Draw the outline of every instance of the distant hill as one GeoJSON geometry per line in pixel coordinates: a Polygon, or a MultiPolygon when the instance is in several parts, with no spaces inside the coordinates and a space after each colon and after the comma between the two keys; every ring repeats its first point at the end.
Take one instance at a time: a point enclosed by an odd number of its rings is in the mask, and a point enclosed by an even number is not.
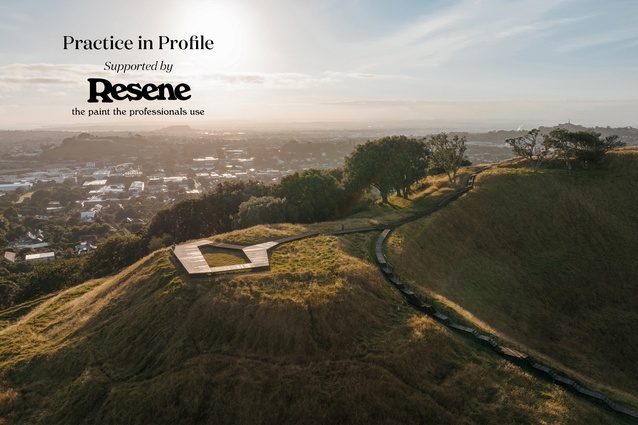
{"type": "Polygon", "coordinates": [[[514,162],[485,172],[478,177],[475,189],[459,201],[432,216],[400,228],[391,238],[389,256],[399,273],[423,291],[430,291],[442,295],[501,333],[581,374],[591,377],[600,384],[620,388],[634,397],[638,397],[638,333],[635,326],[638,321],[638,263],[636,259],[638,251],[638,148],[626,148],[608,154],[602,167],[594,170],[545,169],[536,174],[514,162]]]}
{"type": "MultiPolygon", "coordinates": [[[[343,237],[316,237],[283,245],[272,252],[270,272],[193,278],[186,275],[168,250],[158,251],[115,276],[86,283],[29,306],[18,307],[31,312],[18,319],[0,311],[0,424],[257,424],[398,424],[451,423],[457,424],[550,423],[555,424],[618,423],[618,418],[550,383],[541,381],[494,355],[489,349],[469,342],[408,307],[371,263],[354,255],[365,252],[374,235],[354,235],[343,237]]],[[[221,241],[245,244],[307,232],[302,226],[281,225],[269,227],[262,226],[216,237],[221,241]]]]}
{"type": "Polygon", "coordinates": [[[166,127],[156,130],[152,131],[152,133],[163,134],[188,134],[197,133],[200,131],[192,129],[189,125],[175,125],[173,126],[166,127]]]}
{"type": "Polygon", "coordinates": [[[41,154],[41,159],[66,159],[89,160],[97,160],[108,157],[135,155],[141,150],[148,146],[149,141],[141,137],[123,137],[119,136],[107,137],[94,136],[85,132],[76,136],[64,139],[61,145],[46,151],[41,154]]]}

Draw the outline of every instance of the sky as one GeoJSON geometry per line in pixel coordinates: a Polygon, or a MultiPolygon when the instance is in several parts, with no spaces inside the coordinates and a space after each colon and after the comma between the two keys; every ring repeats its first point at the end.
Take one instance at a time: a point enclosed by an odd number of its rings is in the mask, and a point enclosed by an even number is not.
{"type": "Polygon", "coordinates": [[[200,126],[229,122],[296,123],[360,123],[364,126],[395,122],[445,122],[474,123],[497,128],[524,128],[568,122],[590,126],[638,126],[638,0],[299,0],[117,0],[107,1],[67,0],[0,0],[0,130],[72,125],[173,123],[200,126]],[[111,103],[88,103],[90,78],[102,78],[114,83],[189,84],[190,100],[118,101],[111,103]],[[92,50],[64,48],[64,36],[85,40],[110,38],[134,41],[132,50],[92,50]],[[214,41],[213,50],[159,49],[159,37],[186,41],[193,35],[214,41]],[[145,108],[201,110],[205,115],[180,117],[130,116],[131,111],[145,108]],[[106,68],[107,61],[116,64],[158,63],[172,64],[171,72],[154,70],[119,73],[106,68]],[[153,49],[139,50],[136,43],[140,37],[154,42],[153,49]],[[127,111],[125,116],[112,116],[115,107],[127,111]],[[71,113],[74,108],[86,111],[84,116],[71,113]]]}

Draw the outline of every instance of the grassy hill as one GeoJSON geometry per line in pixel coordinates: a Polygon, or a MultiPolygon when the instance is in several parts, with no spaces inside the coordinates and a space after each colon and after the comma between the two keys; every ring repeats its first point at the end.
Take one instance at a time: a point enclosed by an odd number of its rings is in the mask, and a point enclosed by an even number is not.
{"type": "Polygon", "coordinates": [[[638,331],[638,286],[638,148],[627,148],[607,155],[605,164],[599,169],[583,170],[547,169],[536,175],[526,168],[494,168],[480,175],[473,190],[460,200],[431,216],[402,227],[395,232],[389,242],[388,257],[401,275],[421,291],[439,295],[465,312],[466,317],[473,317],[561,367],[592,378],[597,388],[613,387],[625,391],[628,398],[638,399],[638,331]]]}
{"type": "MultiPolygon", "coordinates": [[[[375,235],[357,235],[342,237],[322,236],[282,245],[272,253],[272,271],[264,273],[192,278],[186,275],[168,250],[158,251],[111,278],[91,281],[30,306],[26,315],[3,322],[0,332],[0,424],[188,424],[192,423],[235,424],[275,423],[334,424],[384,423],[395,424],[450,423],[458,424],[549,423],[553,424],[622,423],[621,419],[525,372],[410,309],[371,263],[361,258],[375,235]]],[[[226,243],[254,243],[308,231],[305,226],[261,226],[216,237],[226,243]]]]}

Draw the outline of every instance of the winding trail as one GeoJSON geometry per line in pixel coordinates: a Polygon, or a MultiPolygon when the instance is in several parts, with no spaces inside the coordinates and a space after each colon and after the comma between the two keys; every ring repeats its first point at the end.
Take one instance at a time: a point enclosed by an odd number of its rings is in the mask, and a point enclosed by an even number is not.
{"type": "Polygon", "coordinates": [[[375,259],[379,267],[388,281],[401,292],[407,302],[420,311],[432,317],[449,328],[474,338],[480,342],[491,347],[495,352],[521,367],[530,368],[534,371],[560,385],[569,389],[582,396],[602,403],[615,412],[638,419],[638,413],[614,402],[603,394],[587,388],[581,384],[546,365],[526,354],[500,344],[489,335],[481,334],[474,328],[455,323],[447,316],[436,310],[434,306],[426,303],[416,294],[406,286],[394,272],[393,268],[387,261],[383,252],[383,245],[388,236],[394,228],[430,214],[456,199],[473,188],[474,180],[477,174],[486,169],[482,169],[471,176],[467,186],[442,201],[435,207],[387,227],[383,229],[375,244],[375,259]]]}
{"type": "Polygon", "coordinates": [[[419,311],[430,316],[454,331],[472,338],[490,347],[498,354],[515,364],[532,371],[586,398],[602,403],[615,412],[638,419],[638,413],[614,402],[603,394],[590,389],[528,355],[499,343],[489,335],[480,333],[477,329],[453,322],[448,316],[436,310],[434,306],[424,302],[420,296],[406,286],[395,273],[383,254],[383,247],[386,239],[393,229],[431,214],[457,199],[472,189],[477,175],[492,166],[488,166],[478,170],[470,176],[466,186],[456,191],[432,207],[389,225],[362,227],[339,231],[306,233],[247,247],[217,243],[205,240],[177,246],[174,253],[190,274],[225,273],[240,270],[265,270],[269,268],[268,252],[280,244],[320,235],[335,236],[376,231],[381,231],[375,245],[375,261],[386,278],[404,297],[409,304],[419,311]],[[236,266],[215,267],[211,268],[204,259],[199,248],[208,245],[222,248],[242,250],[252,262],[236,266]]]}

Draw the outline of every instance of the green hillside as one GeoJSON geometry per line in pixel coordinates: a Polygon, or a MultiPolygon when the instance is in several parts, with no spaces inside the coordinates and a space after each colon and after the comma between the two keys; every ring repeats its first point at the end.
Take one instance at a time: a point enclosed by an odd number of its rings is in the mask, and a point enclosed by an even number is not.
{"type": "Polygon", "coordinates": [[[402,227],[394,232],[389,242],[388,258],[402,277],[424,293],[438,294],[465,311],[466,317],[474,317],[547,361],[579,378],[590,379],[596,389],[615,388],[625,392],[624,396],[635,400],[638,396],[638,333],[636,329],[638,316],[638,149],[629,148],[608,154],[602,168],[586,170],[547,169],[536,175],[526,168],[501,166],[479,175],[474,189],[458,201],[431,216],[402,227]]]}
{"type": "MultiPolygon", "coordinates": [[[[410,309],[371,263],[355,256],[377,236],[360,234],[343,237],[320,236],[283,245],[272,252],[272,271],[259,274],[237,274],[224,277],[187,277],[168,250],[158,251],[115,276],[83,284],[43,301],[20,319],[4,324],[0,332],[0,424],[257,424],[367,424],[374,423],[403,424],[443,423],[466,424],[540,423],[553,424],[620,423],[624,420],[529,374],[410,309]]],[[[216,238],[228,243],[250,243],[307,232],[305,227],[286,225],[269,227],[260,226],[216,238]]]]}

